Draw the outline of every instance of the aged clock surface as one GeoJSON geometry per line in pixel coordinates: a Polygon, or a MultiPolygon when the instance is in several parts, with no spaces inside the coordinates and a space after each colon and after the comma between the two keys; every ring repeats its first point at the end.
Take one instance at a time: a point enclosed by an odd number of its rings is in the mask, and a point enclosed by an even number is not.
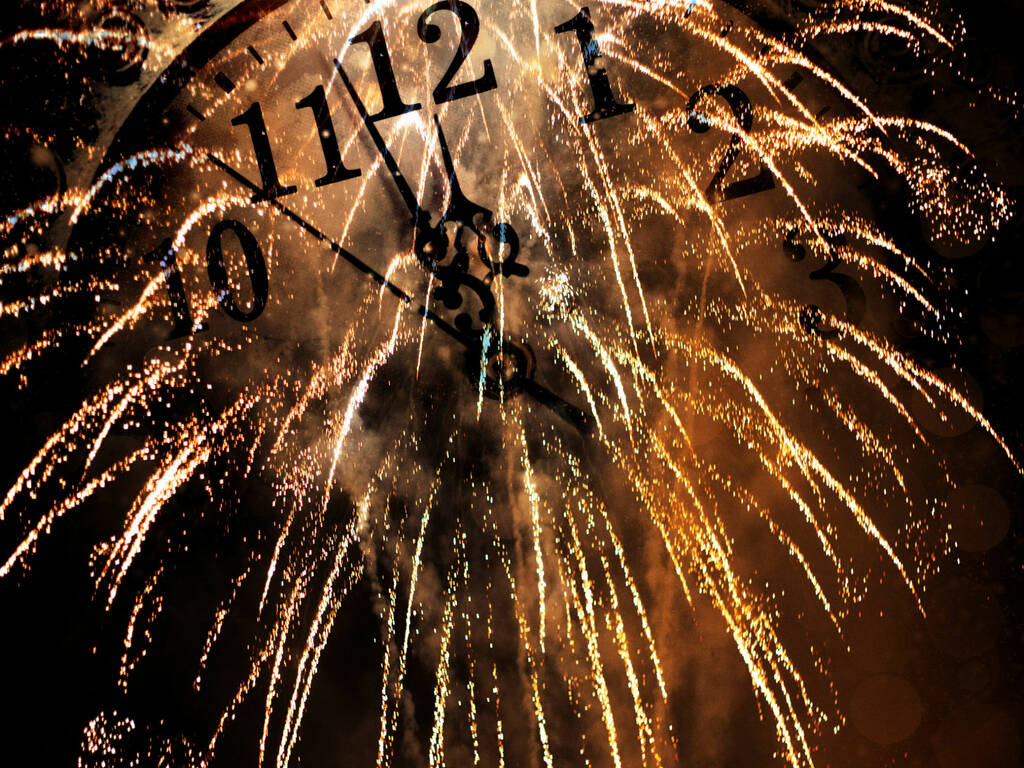
{"type": "MultiPolygon", "coordinates": [[[[937,93],[964,99],[963,29],[953,12],[894,3],[716,2],[623,3],[304,0],[164,0],[83,6],[76,30],[46,29],[11,41],[45,43],[93,80],[94,122],[59,153],[31,132],[33,165],[57,191],[8,215],[0,316],[10,327],[0,372],[47,424],[21,436],[0,509],[10,522],[0,577],[32,579],[34,558],[60,535],[90,594],[83,602],[99,690],[82,712],[81,765],[768,765],[860,765],[928,755],[929,707],[940,698],[904,667],[937,663],[928,650],[902,657],[880,638],[950,634],[957,615],[927,593],[958,547],[987,552],[1007,535],[1007,502],[957,459],[971,438],[1006,478],[1019,471],[1014,445],[963,363],[972,343],[951,263],[975,258],[1012,218],[1009,198],[951,123],[935,118],[937,93]],[[720,746],[741,731],[750,748],[720,746]]],[[[994,105],[1013,101],[995,86],[982,94],[994,105]]],[[[1009,311],[985,317],[1004,332],[1009,311]]],[[[981,719],[1003,740],[1003,719],[981,719]]]]}
{"type": "MultiPolygon", "coordinates": [[[[356,327],[360,343],[378,343],[394,334],[408,374],[465,373],[488,397],[525,394],[586,433],[595,416],[542,383],[558,353],[568,355],[579,328],[565,329],[569,302],[614,320],[608,332],[656,352],[654,315],[675,333],[690,328],[719,288],[708,281],[720,274],[742,292],[748,274],[768,289],[792,285],[812,239],[827,253],[812,278],[829,282],[797,289],[809,299],[798,317],[812,333],[827,333],[823,310],[863,322],[868,302],[862,286],[827,257],[857,213],[860,177],[850,172],[842,185],[821,186],[845,158],[788,146],[781,120],[813,119],[830,111],[827,89],[810,74],[767,49],[767,35],[729,5],[707,9],[711,18],[682,28],[671,18],[590,14],[589,7],[559,23],[563,7],[487,9],[485,20],[471,4],[391,9],[383,22],[371,8],[335,9],[321,5],[254,2],[206,7],[212,21],[162,71],[155,61],[148,89],[116,132],[99,166],[101,194],[144,178],[153,200],[141,211],[143,232],[126,233],[128,254],[152,245],[145,258],[169,267],[166,302],[174,338],[192,333],[337,341],[356,327]],[[623,66],[609,74],[600,40],[632,34],[639,52],[669,51],[687,66],[671,75],[623,66]],[[141,166],[132,182],[120,182],[118,160],[141,166]],[[396,306],[426,317],[427,323],[396,319],[396,306]],[[523,52],[517,41],[533,34],[535,46],[523,52]],[[828,221],[829,212],[842,209],[846,220],[828,221]],[[738,69],[737,54],[753,68],[753,73],[738,69]],[[761,115],[759,100],[778,110],[761,115]]],[[[180,44],[181,30],[167,28],[161,40],[180,44]]]]}

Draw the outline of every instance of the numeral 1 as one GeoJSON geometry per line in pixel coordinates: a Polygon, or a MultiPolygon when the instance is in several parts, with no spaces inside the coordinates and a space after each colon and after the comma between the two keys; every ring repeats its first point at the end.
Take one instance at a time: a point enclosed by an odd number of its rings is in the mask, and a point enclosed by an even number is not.
{"type": "Polygon", "coordinates": [[[280,183],[260,103],[255,101],[252,106],[245,112],[232,120],[232,126],[248,126],[262,181],[262,190],[253,195],[253,202],[257,202],[271,200],[294,193],[298,189],[294,186],[284,186],[280,183]]]}
{"type": "Polygon", "coordinates": [[[358,170],[351,170],[345,167],[342,160],[334,127],[323,86],[318,85],[308,96],[296,103],[296,109],[311,109],[314,114],[318,134],[327,168],[325,175],[314,182],[317,187],[323,187],[334,183],[359,177],[362,173],[358,170]]]}
{"type": "Polygon", "coordinates": [[[595,105],[594,111],[582,118],[580,123],[587,124],[635,111],[635,104],[621,104],[614,95],[606,70],[595,66],[598,58],[602,56],[598,43],[594,39],[594,28],[588,7],[583,7],[576,16],[566,22],[555,27],[556,34],[575,31],[588,73],[590,85],[595,105]]]}
{"type": "Polygon", "coordinates": [[[390,56],[380,22],[375,20],[365,31],[349,40],[350,44],[366,43],[370,47],[372,60],[383,102],[383,109],[368,119],[372,121],[384,120],[421,109],[421,104],[407,104],[403,101],[397,85],[390,56]]]}

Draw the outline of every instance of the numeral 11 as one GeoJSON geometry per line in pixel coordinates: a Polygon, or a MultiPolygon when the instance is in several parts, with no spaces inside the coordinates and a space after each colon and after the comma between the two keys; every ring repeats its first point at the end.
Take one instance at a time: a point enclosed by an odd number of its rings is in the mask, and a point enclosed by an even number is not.
{"type": "MultiPolygon", "coordinates": [[[[264,202],[295,193],[297,189],[295,185],[283,186],[280,181],[261,106],[255,101],[248,110],[232,120],[232,125],[248,127],[261,179],[261,190],[253,195],[253,202],[264,202]]],[[[309,95],[295,104],[297,110],[310,109],[313,113],[321,148],[326,166],[326,173],[314,183],[320,187],[361,176],[361,171],[348,169],[343,163],[337,138],[323,86],[317,86],[309,95]]]]}

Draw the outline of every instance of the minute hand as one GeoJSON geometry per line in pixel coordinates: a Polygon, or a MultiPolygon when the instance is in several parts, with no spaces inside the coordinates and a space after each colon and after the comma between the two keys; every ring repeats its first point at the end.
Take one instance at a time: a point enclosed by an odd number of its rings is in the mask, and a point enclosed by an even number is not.
{"type": "Polygon", "coordinates": [[[340,62],[335,60],[336,69],[345,85],[354,104],[364,123],[366,129],[382,157],[385,164],[403,200],[410,211],[417,226],[429,226],[429,214],[420,206],[419,201],[401,171],[394,157],[380,133],[376,128],[361,99],[340,62]]]}

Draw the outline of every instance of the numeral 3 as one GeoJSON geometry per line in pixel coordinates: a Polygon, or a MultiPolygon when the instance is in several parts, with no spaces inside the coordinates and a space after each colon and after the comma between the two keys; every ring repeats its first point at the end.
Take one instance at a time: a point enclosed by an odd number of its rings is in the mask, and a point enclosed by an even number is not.
{"type": "MultiPolygon", "coordinates": [[[[834,271],[845,263],[836,255],[838,249],[847,245],[846,236],[840,232],[833,233],[825,232],[823,236],[829,249],[829,257],[825,266],[816,270],[810,274],[810,280],[823,280],[833,283],[842,291],[846,305],[846,320],[853,325],[859,324],[866,315],[866,295],[856,279],[834,271]]],[[[838,332],[834,329],[828,329],[821,326],[825,316],[816,305],[809,305],[801,311],[800,319],[802,326],[810,333],[825,337],[834,337],[838,332]]],[[[793,262],[802,262],[807,257],[807,248],[800,242],[801,234],[800,229],[794,228],[789,231],[784,239],[783,248],[793,262]]]]}

